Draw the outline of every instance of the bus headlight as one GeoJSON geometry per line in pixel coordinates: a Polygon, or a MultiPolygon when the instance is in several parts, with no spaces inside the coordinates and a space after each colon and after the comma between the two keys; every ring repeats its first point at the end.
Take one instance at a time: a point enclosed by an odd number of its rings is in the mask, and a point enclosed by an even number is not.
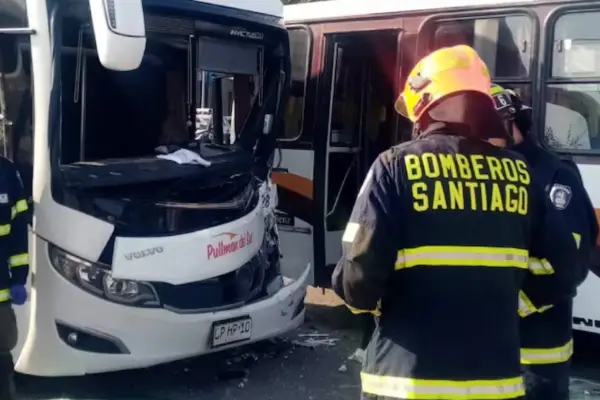
{"type": "Polygon", "coordinates": [[[120,304],[142,307],[160,307],[160,303],[157,295],[151,284],[143,282],[119,279],[113,278],[110,270],[97,264],[82,259],[66,252],[49,243],[49,256],[51,264],[61,275],[72,283],[89,293],[120,304]]]}

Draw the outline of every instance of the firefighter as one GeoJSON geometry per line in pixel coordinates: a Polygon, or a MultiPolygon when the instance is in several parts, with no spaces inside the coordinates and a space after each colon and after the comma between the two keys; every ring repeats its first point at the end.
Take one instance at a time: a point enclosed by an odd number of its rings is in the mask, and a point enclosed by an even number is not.
{"type": "Polygon", "coordinates": [[[488,143],[489,138],[508,139],[508,134],[494,107],[489,91],[491,82],[486,66],[472,48],[463,45],[437,50],[419,62],[409,75],[402,94],[396,103],[396,110],[411,119],[419,133],[417,139],[391,148],[375,160],[358,194],[354,208],[342,238],[343,253],[331,279],[334,290],[354,313],[371,313],[377,316],[377,326],[365,353],[361,378],[363,399],[523,399],[524,389],[520,368],[518,300],[521,285],[528,274],[529,251],[545,257],[555,270],[555,274],[536,277],[540,296],[550,291],[556,296],[572,297],[575,285],[568,264],[576,253],[575,243],[565,229],[553,229],[564,223],[532,178],[524,158],[514,152],[488,143]]]}
{"type": "MultiPolygon", "coordinates": [[[[575,166],[562,161],[559,157],[535,144],[529,133],[531,129],[531,108],[525,105],[514,91],[493,84],[491,92],[500,115],[507,123],[509,130],[513,133],[514,144],[512,148],[522,154],[530,165],[533,174],[546,189],[546,194],[556,208],[562,214],[579,250],[579,257],[572,260],[572,267],[577,276],[576,283],[581,284],[587,275],[591,260],[591,253],[598,234],[598,227],[594,209],[575,166]]],[[[535,313],[524,318],[521,323],[521,338],[522,344],[521,357],[527,391],[527,400],[569,400],[569,376],[570,362],[573,351],[572,322],[573,299],[569,298],[540,313],[535,313]]]]}
{"type": "Polygon", "coordinates": [[[4,266],[0,271],[0,400],[11,400],[15,398],[13,380],[13,361],[10,353],[17,343],[17,327],[16,320],[12,305],[22,305],[26,302],[28,294],[25,286],[29,270],[28,244],[27,233],[28,228],[27,201],[21,179],[14,164],[0,156],[0,251],[5,262],[4,266]]]}

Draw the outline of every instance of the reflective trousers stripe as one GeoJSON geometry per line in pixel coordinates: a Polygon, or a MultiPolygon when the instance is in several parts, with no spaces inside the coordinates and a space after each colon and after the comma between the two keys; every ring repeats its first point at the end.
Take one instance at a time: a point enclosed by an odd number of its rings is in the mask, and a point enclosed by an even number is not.
{"type": "Polygon", "coordinates": [[[535,275],[549,275],[554,274],[555,271],[549,261],[545,258],[541,259],[530,257],[528,265],[530,271],[535,275]]]}
{"type": "Polygon", "coordinates": [[[545,305],[540,307],[536,307],[526,294],[522,291],[519,291],[518,308],[518,313],[520,317],[526,317],[534,313],[541,313],[553,307],[552,305],[545,305]]]}
{"type": "Polygon", "coordinates": [[[23,212],[28,210],[27,200],[18,200],[12,208],[11,206],[11,218],[14,219],[18,213],[23,212]]]}
{"type": "Polygon", "coordinates": [[[377,396],[385,396],[400,399],[452,400],[512,399],[524,396],[525,392],[522,376],[507,379],[462,381],[418,379],[375,375],[361,372],[362,392],[377,396]]]}
{"type": "Polygon", "coordinates": [[[569,360],[573,354],[574,349],[573,340],[571,339],[565,344],[559,347],[553,348],[521,348],[521,363],[524,364],[529,365],[552,364],[563,363],[569,360]]]}
{"type": "Polygon", "coordinates": [[[10,300],[11,298],[9,289],[1,289],[0,292],[0,302],[4,302],[10,300]]]}
{"type": "Polygon", "coordinates": [[[12,267],[17,267],[24,266],[29,264],[29,257],[28,253],[21,253],[11,256],[9,259],[9,265],[12,267]]]}
{"type": "Polygon", "coordinates": [[[396,270],[418,266],[445,266],[490,267],[510,267],[528,269],[528,251],[523,249],[496,247],[472,246],[421,246],[423,247],[409,248],[398,251],[395,267],[396,270]]]}
{"type": "Polygon", "coordinates": [[[579,249],[580,248],[581,240],[581,235],[577,233],[573,232],[572,234],[576,243],[576,247],[579,249]]]}
{"type": "Polygon", "coordinates": [[[0,225],[0,236],[6,236],[10,234],[11,229],[11,225],[9,224],[3,224],[5,225],[0,225]]]}

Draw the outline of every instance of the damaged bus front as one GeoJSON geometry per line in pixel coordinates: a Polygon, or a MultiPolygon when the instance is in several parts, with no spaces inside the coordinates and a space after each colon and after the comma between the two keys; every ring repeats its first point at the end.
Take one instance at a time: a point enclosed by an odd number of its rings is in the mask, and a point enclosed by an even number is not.
{"type": "Polygon", "coordinates": [[[273,215],[277,200],[275,187],[270,180],[270,163],[287,93],[290,66],[288,36],[281,22],[280,0],[209,1],[181,0],[28,0],[17,12],[5,5],[17,0],[2,0],[0,11],[21,18],[27,30],[0,29],[5,40],[2,55],[16,57],[14,71],[4,71],[3,94],[11,122],[7,153],[16,160],[35,203],[30,251],[32,268],[31,301],[17,310],[21,337],[14,355],[18,372],[47,376],[77,375],[149,366],[271,337],[299,326],[304,316],[303,302],[310,265],[298,280],[287,279],[281,270],[277,229],[273,215]]]}

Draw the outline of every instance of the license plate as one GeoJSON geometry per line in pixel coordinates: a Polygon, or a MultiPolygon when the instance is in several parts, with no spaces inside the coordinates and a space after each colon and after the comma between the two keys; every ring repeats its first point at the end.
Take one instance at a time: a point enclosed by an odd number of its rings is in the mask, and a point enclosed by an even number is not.
{"type": "Polygon", "coordinates": [[[225,345],[250,339],[252,335],[252,319],[249,317],[245,317],[232,320],[215,322],[212,331],[212,347],[219,347],[225,345]]]}

